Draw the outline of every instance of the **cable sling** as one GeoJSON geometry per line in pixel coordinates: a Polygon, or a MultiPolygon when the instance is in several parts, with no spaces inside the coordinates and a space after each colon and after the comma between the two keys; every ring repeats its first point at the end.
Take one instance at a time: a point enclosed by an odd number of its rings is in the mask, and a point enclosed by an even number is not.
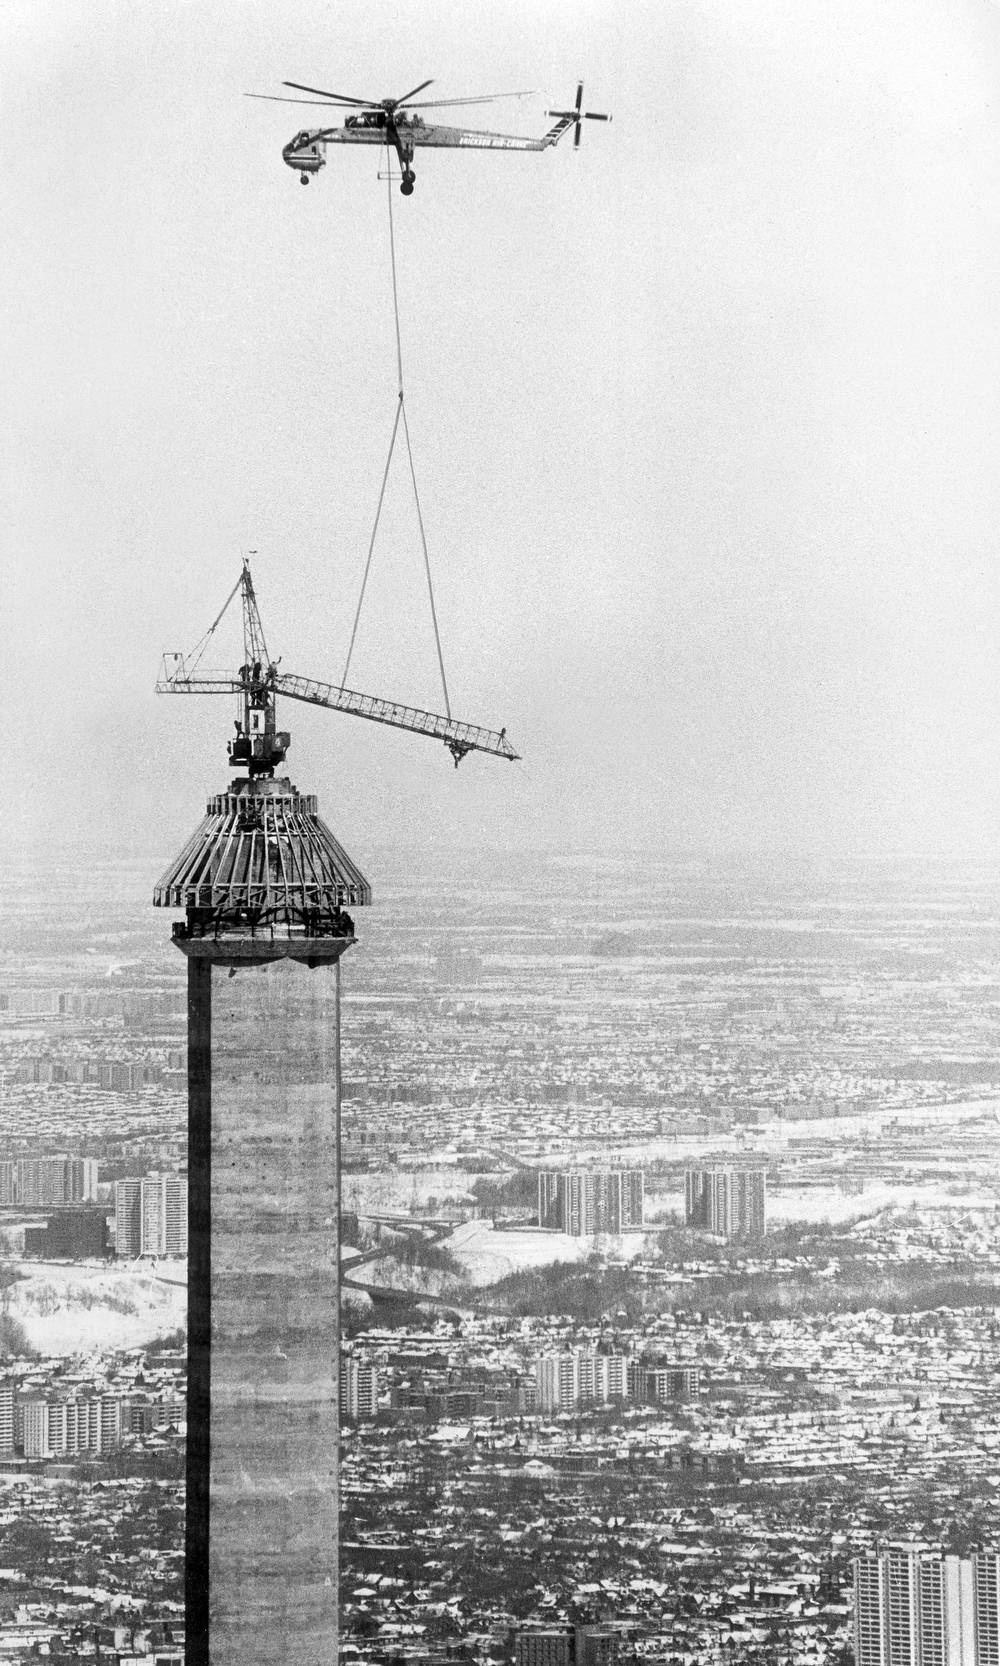
{"type": "Polygon", "coordinates": [[[401,417],[406,447],[428,590],[431,617],[446,714],[452,717],[440,637],[426,535],[419,497],[412,446],[405,409],[403,369],[392,199],[392,166],[387,163],[389,238],[397,365],[397,399],[394,421],[356,610],[341,685],[346,686],[364,598],[370,572],[392,458],[399,430],[401,417]]]}

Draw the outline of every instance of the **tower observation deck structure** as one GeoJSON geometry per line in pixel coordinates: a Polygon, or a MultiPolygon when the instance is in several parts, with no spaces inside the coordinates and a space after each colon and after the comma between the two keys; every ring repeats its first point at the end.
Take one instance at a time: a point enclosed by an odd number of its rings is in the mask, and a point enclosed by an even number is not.
{"type": "MultiPolygon", "coordinates": [[[[337,1654],[338,1568],[340,1077],[340,960],[356,941],[352,911],[371,903],[370,884],[318,814],[317,801],[279,773],[291,740],[275,717],[276,667],[268,658],[247,566],[243,567],[244,663],[239,672],[199,677],[189,658],[175,655],[173,675],[157,686],[164,692],[237,692],[240,713],[229,749],[230,765],[246,771],[209,800],[206,816],[154,889],[154,905],[181,910],[171,938],[187,960],[189,1123],[188,1428],[185,1569],[188,1666],[332,1666],[337,1654]]],[[[408,721],[409,708],[391,706],[383,720],[443,739],[457,760],[470,749],[514,757],[504,735],[442,720],[408,721]]]]}

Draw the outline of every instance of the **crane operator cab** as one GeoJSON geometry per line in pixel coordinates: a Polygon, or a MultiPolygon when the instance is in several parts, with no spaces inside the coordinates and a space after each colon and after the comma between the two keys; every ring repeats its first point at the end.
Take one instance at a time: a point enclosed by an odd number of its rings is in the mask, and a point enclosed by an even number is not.
{"type": "Polygon", "coordinates": [[[236,738],[228,744],[230,764],[247,767],[250,778],[272,775],[275,767],[283,761],[290,744],[290,734],[286,731],[277,731],[273,685],[273,667],[264,668],[259,660],[241,667],[239,677],[242,688],[241,700],[242,716],[236,722],[236,738]]]}
{"type": "Polygon", "coordinates": [[[308,184],[312,174],[317,173],[326,163],[324,146],[318,135],[321,130],[302,130],[283,149],[283,159],[288,166],[299,173],[300,180],[303,185],[308,184]]]}

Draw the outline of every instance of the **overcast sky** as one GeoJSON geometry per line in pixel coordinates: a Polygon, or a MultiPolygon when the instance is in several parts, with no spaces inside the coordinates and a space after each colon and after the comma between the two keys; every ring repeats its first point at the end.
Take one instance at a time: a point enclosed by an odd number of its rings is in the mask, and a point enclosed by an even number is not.
{"type": "MultiPolygon", "coordinates": [[[[514,132],[543,133],[583,76],[586,104],[615,118],[541,155],[417,152],[415,195],[394,201],[409,415],[454,714],[506,730],[526,760],[513,766],[473,756],[456,773],[443,746],[333,714],[287,704],[291,774],[360,861],[372,844],[395,840],[843,852],[993,853],[1000,825],[1000,12],[985,0],[502,0],[484,8],[448,0],[382,5],[351,0],[6,0],[1,21],[5,244],[3,498],[9,828],[20,834],[66,819],[81,836],[173,852],[227,777],[228,700],[156,699],[152,690],[162,649],[189,648],[212,620],[249,549],[271,648],[287,670],[340,679],[393,417],[395,368],[385,193],[376,152],[335,149],[307,191],[281,161],[281,147],[314,113],[243,98],[295,79],[374,99],[434,78],[428,99],[531,87],[534,96],[450,117],[514,132]]],[[[364,690],[438,709],[440,696],[416,523],[402,468],[394,471],[350,681],[364,690]]],[[[213,657],[238,664],[235,633],[213,657]]]]}

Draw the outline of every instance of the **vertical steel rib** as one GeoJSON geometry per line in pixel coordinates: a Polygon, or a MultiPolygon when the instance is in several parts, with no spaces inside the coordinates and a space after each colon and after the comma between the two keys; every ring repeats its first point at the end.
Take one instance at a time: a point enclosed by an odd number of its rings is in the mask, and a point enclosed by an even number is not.
{"type": "Polygon", "coordinates": [[[260,909],[271,923],[303,919],[305,909],[334,908],[339,903],[362,907],[371,901],[370,887],[317,812],[316,798],[298,793],[287,781],[240,782],[210,800],[205,818],[156,887],[156,902],[169,906],[187,906],[230,913],[239,909],[260,909]]]}

